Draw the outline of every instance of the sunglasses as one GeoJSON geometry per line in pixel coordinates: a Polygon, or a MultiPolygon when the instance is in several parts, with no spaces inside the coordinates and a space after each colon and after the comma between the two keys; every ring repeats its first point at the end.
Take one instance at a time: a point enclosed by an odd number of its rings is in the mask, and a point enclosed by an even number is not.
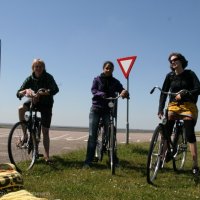
{"type": "Polygon", "coordinates": [[[171,65],[174,61],[175,62],[177,61],[181,59],[177,58],[174,58],[176,59],[170,60],[171,65]]]}
{"type": "Polygon", "coordinates": [[[42,66],[40,65],[36,65],[35,68],[42,68],[42,66]]]}

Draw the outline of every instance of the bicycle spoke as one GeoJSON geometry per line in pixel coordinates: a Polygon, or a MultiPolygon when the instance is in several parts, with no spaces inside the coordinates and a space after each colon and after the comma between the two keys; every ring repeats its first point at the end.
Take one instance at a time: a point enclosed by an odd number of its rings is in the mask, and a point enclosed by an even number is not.
{"type": "Polygon", "coordinates": [[[32,138],[28,130],[27,129],[27,124],[24,122],[19,122],[14,125],[10,132],[8,142],[8,150],[10,161],[15,165],[18,170],[18,171],[22,171],[22,172],[29,169],[33,166],[35,159],[35,147],[34,149],[35,142],[32,138]]]}
{"type": "Polygon", "coordinates": [[[106,141],[104,128],[102,124],[99,125],[97,136],[98,134],[97,139],[97,141],[95,155],[95,161],[102,161],[104,152],[105,152],[106,145],[106,141]]]}
{"type": "Polygon", "coordinates": [[[179,131],[175,134],[174,141],[174,148],[175,152],[173,161],[173,167],[175,171],[182,170],[184,166],[186,158],[187,150],[187,143],[185,133],[183,129],[181,128],[183,127],[180,127],[176,130],[179,131]]]}
{"type": "Polygon", "coordinates": [[[162,129],[161,126],[158,126],[155,130],[153,135],[152,138],[150,145],[147,161],[147,181],[148,183],[152,183],[156,177],[159,169],[162,167],[163,167],[162,159],[163,147],[163,143],[161,137],[162,133],[162,129]]]}
{"type": "Polygon", "coordinates": [[[116,162],[115,164],[116,159],[115,150],[115,132],[113,123],[110,127],[110,135],[109,133],[110,137],[110,145],[109,143],[110,147],[109,145],[110,157],[110,162],[111,172],[113,176],[115,173],[115,166],[116,162]]]}

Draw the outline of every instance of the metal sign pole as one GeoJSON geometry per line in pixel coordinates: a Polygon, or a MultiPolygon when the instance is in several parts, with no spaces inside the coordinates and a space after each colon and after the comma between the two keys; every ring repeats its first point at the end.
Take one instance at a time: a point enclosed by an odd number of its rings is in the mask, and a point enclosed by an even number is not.
{"type": "Polygon", "coordinates": [[[1,74],[1,38],[0,40],[0,76],[1,74]]]}
{"type": "MultiPolygon", "coordinates": [[[[127,97],[127,115],[126,130],[126,144],[129,144],[129,100],[127,97]]],[[[127,90],[129,93],[129,75],[127,78],[127,90]]]]}
{"type": "MultiPolygon", "coordinates": [[[[130,56],[128,57],[122,58],[118,58],[117,60],[120,67],[124,75],[127,80],[127,90],[129,93],[129,74],[132,67],[137,57],[138,56],[130,56]]],[[[129,142],[129,99],[127,99],[127,114],[126,131],[126,144],[130,143],[129,142]]]]}

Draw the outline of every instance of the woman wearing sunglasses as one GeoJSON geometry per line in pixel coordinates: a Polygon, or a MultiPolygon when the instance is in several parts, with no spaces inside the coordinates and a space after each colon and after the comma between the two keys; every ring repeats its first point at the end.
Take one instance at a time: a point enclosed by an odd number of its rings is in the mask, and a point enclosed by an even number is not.
{"type": "MultiPolygon", "coordinates": [[[[184,121],[184,126],[192,157],[193,164],[192,169],[192,173],[195,175],[199,173],[196,138],[195,131],[195,126],[197,121],[198,113],[198,109],[196,105],[198,98],[199,93],[200,95],[200,83],[198,78],[195,73],[191,70],[186,70],[188,62],[182,54],[178,53],[171,53],[168,58],[170,65],[171,71],[167,74],[163,84],[162,90],[167,92],[170,91],[176,93],[182,90],[182,91],[179,95],[169,97],[169,102],[167,107],[168,113],[168,120],[167,125],[169,133],[172,133],[174,123],[176,119],[180,119],[184,121]]],[[[164,113],[163,111],[167,97],[167,95],[161,93],[160,97],[158,115],[161,119],[164,113]]]]}

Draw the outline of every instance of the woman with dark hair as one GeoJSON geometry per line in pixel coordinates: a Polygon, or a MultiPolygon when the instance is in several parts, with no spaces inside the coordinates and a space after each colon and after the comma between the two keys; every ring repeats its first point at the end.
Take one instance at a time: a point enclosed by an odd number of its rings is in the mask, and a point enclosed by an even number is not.
{"type": "Polygon", "coordinates": [[[87,147],[87,152],[84,167],[87,168],[91,166],[94,156],[96,147],[97,133],[100,118],[102,118],[105,128],[106,131],[109,123],[109,112],[108,103],[106,99],[104,98],[109,97],[115,97],[118,92],[122,98],[127,98],[128,96],[128,91],[124,89],[121,83],[117,79],[113,77],[114,66],[112,62],[108,61],[103,64],[103,73],[102,73],[98,76],[94,78],[93,83],[91,90],[91,91],[93,95],[92,101],[92,105],[89,116],[89,135],[87,147]]]}
{"type": "MultiPolygon", "coordinates": [[[[198,163],[197,148],[195,132],[194,128],[195,128],[196,123],[198,115],[198,109],[196,105],[198,98],[199,93],[200,95],[200,83],[198,78],[195,73],[191,70],[186,70],[188,62],[182,54],[178,53],[170,53],[168,60],[170,64],[171,72],[167,74],[163,84],[162,90],[166,92],[170,91],[176,93],[182,90],[184,91],[176,96],[169,96],[169,103],[167,108],[168,112],[168,120],[167,125],[169,133],[172,133],[173,128],[175,119],[182,119],[184,122],[184,126],[192,157],[193,162],[192,171],[193,174],[198,174],[199,170],[198,163]]],[[[161,93],[160,97],[158,114],[159,118],[162,118],[166,100],[168,95],[162,94],[161,93]]]]}

